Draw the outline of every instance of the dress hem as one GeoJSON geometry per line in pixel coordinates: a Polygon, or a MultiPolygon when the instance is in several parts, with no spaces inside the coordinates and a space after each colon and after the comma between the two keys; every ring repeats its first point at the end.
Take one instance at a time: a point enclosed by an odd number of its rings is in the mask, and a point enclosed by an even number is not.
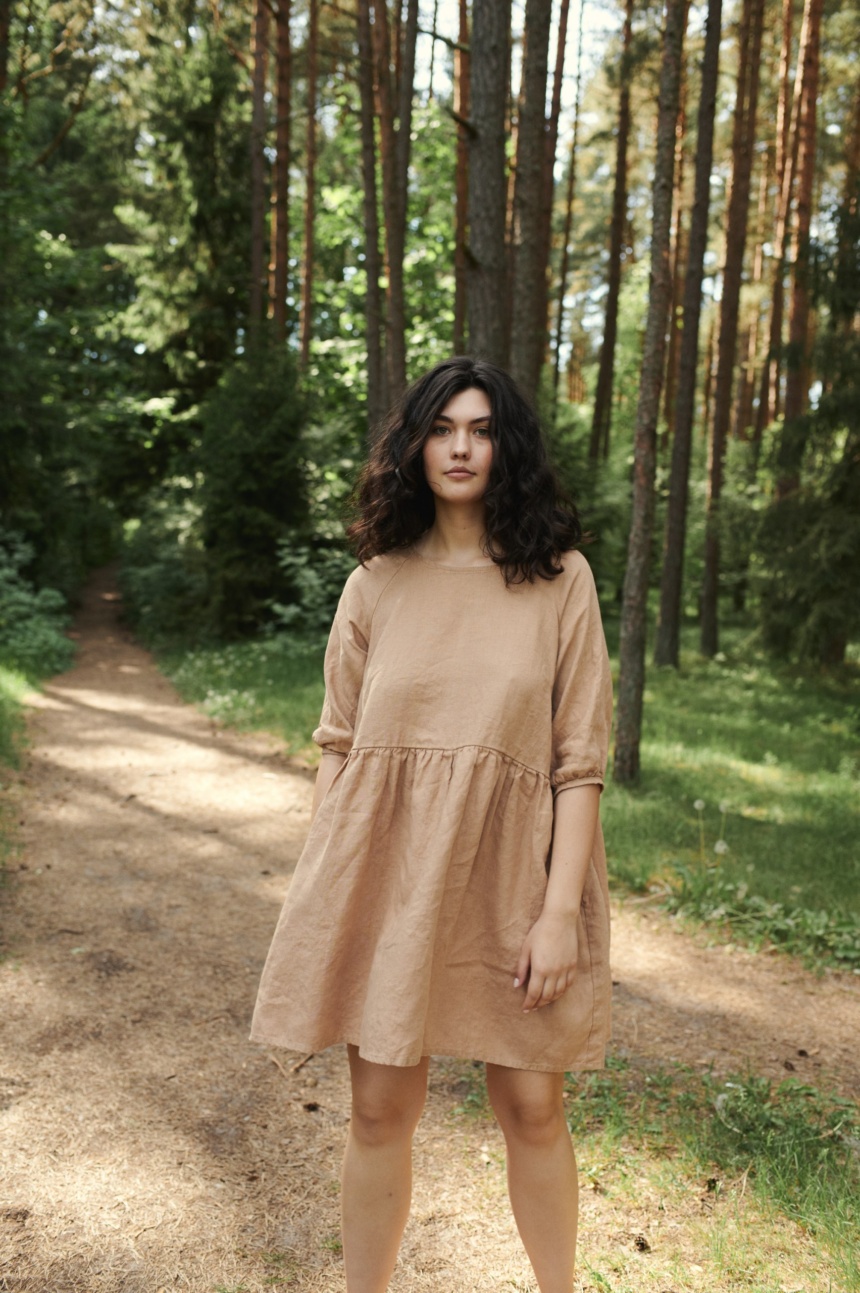
{"type": "Polygon", "coordinates": [[[340,1045],[353,1045],[357,1047],[360,1057],[368,1062],[393,1067],[404,1068],[413,1067],[426,1057],[472,1061],[525,1071],[550,1073],[596,1071],[605,1068],[605,1043],[595,1046],[591,1040],[585,1054],[572,1062],[558,1065],[519,1062],[514,1063],[488,1054],[466,1053],[457,1047],[446,1047],[442,1045],[431,1050],[422,1050],[416,1059],[405,1062],[393,1060],[389,1057],[363,1051],[360,1043],[348,1037],[341,1037],[322,1045],[299,1044],[292,1041],[285,1042],[261,1035],[251,1035],[249,1040],[255,1044],[270,1046],[304,1055],[317,1054],[340,1045]]]}

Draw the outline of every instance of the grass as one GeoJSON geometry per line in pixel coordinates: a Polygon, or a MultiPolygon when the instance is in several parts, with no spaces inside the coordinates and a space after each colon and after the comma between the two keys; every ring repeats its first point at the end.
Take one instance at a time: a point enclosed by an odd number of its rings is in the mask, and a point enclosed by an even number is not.
{"type": "MultiPolygon", "coordinates": [[[[23,712],[23,698],[32,686],[24,675],[0,662],[0,779],[6,769],[18,768],[24,733],[23,712]]],[[[4,818],[6,807],[2,797],[5,786],[0,783],[0,883],[3,882],[9,845],[4,818]]]]}
{"type": "MultiPolygon", "coordinates": [[[[568,1119],[578,1151],[582,1192],[593,1191],[657,1228],[650,1238],[636,1236],[633,1248],[646,1253],[654,1243],[664,1251],[682,1237],[660,1229],[667,1220],[686,1236],[685,1243],[708,1244],[702,1258],[718,1280],[738,1278],[738,1287],[777,1290],[781,1285],[753,1267],[777,1255],[773,1238],[763,1246],[758,1230],[784,1218],[802,1237],[820,1271],[822,1263],[832,1269],[835,1289],[860,1290],[860,1118],[855,1105],[793,1080],[776,1084],[748,1074],[719,1079],[680,1065],[651,1069],[612,1057],[605,1072],[568,1076],[566,1087],[568,1119]],[[708,1235],[695,1237],[697,1216],[709,1220],[708,1235]]],[[[461,1085],[469,1087],[455,1113],[474,1119],[491,1118],[482,1071],[465,1067],[461,1085]]],[[[611,1251],[590,1271],[594,1288],[626,1289],[628,1281],[611,1268],[611,1251]]]]}
{"type": "MultiPolygon", "coordinates": [[[[757,946],[768,940],[817,964],[860,969],[860,853],[855,811],[860,780],[860,711],[854,666],[827,675],[775,664],[745,641],[743,628],[724,631],[725,652],[709,663],[687,648],[679,671],[649,668],[645,700],[641,786],[632,790],[607,783],[602,810],[613,882],[623,888],[652,893],[672,909],[731,931],[737,938],[757,946]]],[[[242,728],[273,731],[283,738],[289,751],[314,763],[318,754],[310,739],[322,704],[322,649],[282,636],[253,642],[166,655],[161,662],[184,697],[218,719],[242,728]]],[[[610,642],[618,627],[609,620],[610,642]]]]}

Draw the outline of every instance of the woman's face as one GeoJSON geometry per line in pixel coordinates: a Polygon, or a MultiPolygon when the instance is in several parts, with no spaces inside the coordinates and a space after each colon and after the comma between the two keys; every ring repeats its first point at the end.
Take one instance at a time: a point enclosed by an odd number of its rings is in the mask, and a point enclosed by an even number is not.
{"type": "Polygon", "coordinates": [[[437,416],[423,447],[423,466],[428,485],[436,498],[452,503],[475,503],[482,498],[488,486],[494,448],[490,436],[491,405],[487,393],[477,388],[467,388],[453,397],[437,416]]]}

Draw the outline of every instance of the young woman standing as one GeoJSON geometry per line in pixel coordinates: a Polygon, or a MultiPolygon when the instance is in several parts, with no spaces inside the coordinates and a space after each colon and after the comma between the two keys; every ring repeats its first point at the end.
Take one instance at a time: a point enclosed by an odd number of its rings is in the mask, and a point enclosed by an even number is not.
{"type": "Polygon", "coordinates": [[[457,358],[439,365],[412,386],[375,441],[358,488],[359,517],[349,530],[360,563],[344,588],[326,653],[326,701],[315,739],[323,750],[308,841],[298,865],[263,974],[252,1037],[307,1053],[346,1042],[352,1081],[352,1113],[342,1180],[343,1245],[348,1293],[382,1293],[388,1286],[410,1205],[412,1137],[425,1101],[429,1054],[484,1060],[490,1101],[505,1136],[512,1210],[542,1293],[572,1293],[577,1222],[577,1171],[563,1108],[564,1070],[602,1067],[609,1022],[608,897],[598,806],[607,752],[611,705],[609,668],[593,579],[575,545],[582,535],[574,509],[561,503],[535,416],[508,375],[488,362],[457,358]]]}

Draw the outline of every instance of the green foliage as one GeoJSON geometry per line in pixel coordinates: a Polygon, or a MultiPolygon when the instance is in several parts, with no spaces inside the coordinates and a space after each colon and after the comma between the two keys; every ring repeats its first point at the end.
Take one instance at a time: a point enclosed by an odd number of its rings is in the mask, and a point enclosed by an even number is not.
{"type": "Polygon", "coordinates": [[[757,948],[768,944],[800,957],[814,965],[830,965],[860,973],[860,915],[850,912],[814,910],[770,900],[750,891],[749,881],[725,878],[718,867],[701,868],[688,865],[679,865],[674,868],[676,882],[665,899],[665,907],[681,916],[690,916],[709,925],[728,928],[733,935],[757,948]]]}
{"type": "Polygon", "coordinates": [[[824,397],[818,410],[782,432],[782,444],[789,435],[803,435],[809,442],[807,471],[800,487],[773,503],[763,516],[755,557],[755,578],[758,589],[763,638],[769,649],[782,656],[795,655],[829,664],[842,662],[846,646],[860,631],[860,601],[857,597],[857,574],[860,564],[860,388],[856,398],[848,398],[844,387],[837,396],[824,397]]]}
{"type": "Polygon", "coordinates": [[[326,642],[340,595],[347,577],[356,564],[353,556],[341,547],[314,547],[289,537],[278,544],[279,563],[290,584],[294,599],[288,606],[274,601],[272,608],[277,626],[310,642],[326,642]]]}
{"type": "Polygon", "coordinates": [[[7,667],[33,679],[59,672],[68,666],[74,653],[73,645],[63,631],[68,622],[65,600],[59,592],[50,588],[35,589],[22,573],[32,563],[33,548],[14,532],[0,531],[0,661],[7,667]]]}
{"type": "Polygon", "coordinates": [[[200,507],[194,496],[193,482],[186,477],[166,482],[161,489],[151,494],[141,517],[127,524],[120,571],[120,584],[126,616],[139,634],[152,646],[205,636],[208,628],[207,577],[205,557],[200,536],[200,507]]]}
{"type": "Polygon", "coordinates": [[[164,653],[160,662],[184,699],[196,703],[215,719],[241,728],[274,732],[283,740],[289,753],[315,761],[319,752],[311,743],[311,735],[318,722],[324,696],[322,648],[317,644],[308,644],[285,635],[278,635],[255,641],[200,648],[189,652],[177,651],[164,653]]]}
{"type": "Polygon", "coordinates": [[[199,460],[202,476],[198,494],[201,509],[200,532],[206,556],[209,608],[212,626],[220,635],[237,636],[252,630],[264,620],[272,600],[289,592],[278,555],[279,545],[304,526],[308,515],[306,476],[302,459],[301,432],[305,409],[297,387],[293,362],[288,350],[259,347],[233,365],[222,378],[217,389],[201,409],[202,437],[199,460]]]}

